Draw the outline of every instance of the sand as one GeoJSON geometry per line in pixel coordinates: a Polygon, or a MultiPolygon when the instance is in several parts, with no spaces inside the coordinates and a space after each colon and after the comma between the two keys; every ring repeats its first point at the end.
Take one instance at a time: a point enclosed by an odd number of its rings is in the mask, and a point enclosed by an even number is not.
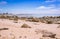
{"type": "Polygon", "coordinates": [[[2,28],[8,28],[8,30],[0,30],[0,39],[60,39],[60,28],[57,28],[59,26],[58,24],[45,24],[45,23],[41,23],[41,22],[28,22],[28,21],[24,21],[24,20],[18,20],[18,23],[14,23],[14,21],[13,20],[8,20],[8,19],[0,19],[0,29],[2,28]],[[48,32],[52,32],[52,33],[56,34],[55,38],[50,38],[50,37],[42,37],[43,34],[42,34],[42,32],[41,32],[42,30],[47,30],[48,32]],[[26,24],[32,28],[21,28],[21,27],[23,24],[26,24]],[[38,30],[38,31],[37,30],[38,30]],[[37,32],[36,32],[37,31],[37,32]]]}

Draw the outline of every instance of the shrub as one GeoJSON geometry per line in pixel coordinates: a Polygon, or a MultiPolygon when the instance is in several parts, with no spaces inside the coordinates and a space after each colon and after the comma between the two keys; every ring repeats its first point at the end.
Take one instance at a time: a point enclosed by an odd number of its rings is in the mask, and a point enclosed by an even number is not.
{"type": "Polygon", "coordinates": [[[3,15],[1,15],[0,18],[4,19],[6,17],[3,15]]]}
{"type": "Polygon", "coordinates": [[[18,23],[18,17],[16,15],[14,18],[14,23],[18,23]]]}
{"type": "Polygon", "coordinates": [[[32,22],[32,19],[28,19],[24,20],[27,21],[32,22]]]}
{"type": "Polygon", "coordinates": [[[28,18],[24,17],[19,18],[22,20],[26,20],[28,18]]]}
{"type": "Polygon", "coordinates": [[[32,22],[39,22],[39,19],[38,18],[34,18],[33,17],[32,22]]]}
{"type": "Polygon", "coordinates": [[[38,29],[35,31],[37,34],[41,33],[42,35],[42,37],[46,37],[55,38],[56,34],[53,33],[46,30],[42,30],[38,29]]]}
{"type": "Polygon", "coordinates": [[[41,19],[40,18],[40,22],[45,23],[47,23],[45,20],[41,19]]]}
{"type": "Polygon", "coordinates": [[[52,24],[54,22],[50,21],[47,21],[47,24],[52,24]]]}
{"type": "Polygon", "coordinates": [[[32,28],[26,24],[24,24],[20,27],[23,28],[32,28]]]}

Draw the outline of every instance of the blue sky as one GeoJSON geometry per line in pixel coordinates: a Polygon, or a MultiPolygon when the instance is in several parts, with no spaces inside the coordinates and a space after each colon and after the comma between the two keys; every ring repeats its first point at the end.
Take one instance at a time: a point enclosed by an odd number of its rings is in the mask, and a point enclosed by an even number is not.
{"type": "Polygon", "coordinates": [[[60,0],[0,0],[0,12],[7,12],[17,14],[60,14],[60,0]]]}

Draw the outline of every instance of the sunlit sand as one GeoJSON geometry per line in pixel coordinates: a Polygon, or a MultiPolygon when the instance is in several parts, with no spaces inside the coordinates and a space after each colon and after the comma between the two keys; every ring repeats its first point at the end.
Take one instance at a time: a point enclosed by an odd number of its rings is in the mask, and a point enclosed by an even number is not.
{"type": "Polygon", "coordinates": [[[60,28],[56,28],[60,25],[58,24],[47,24],[39,22],[31,22],[20,20],[18,20],[18,23],[14,23],[14,21],[12,20],[4,19],[0,19],[0,39],[60,39],[60,28]],[[50,37],[49,37],[49,33],[52,35],[56,34],[54,35],[56,36],[50,37]],[[23,24],[27,25],[24,27],[24,25],[22,29],[22,26],[23,24]],[[45,34],[46,35],[47,33],[47,36],[42,36],[45,34]],[[4,30],[5,29],[2,28],[9,28],[4,30]],[[30,28],[29,29],[29,27],[30,27],[30,28]]]}

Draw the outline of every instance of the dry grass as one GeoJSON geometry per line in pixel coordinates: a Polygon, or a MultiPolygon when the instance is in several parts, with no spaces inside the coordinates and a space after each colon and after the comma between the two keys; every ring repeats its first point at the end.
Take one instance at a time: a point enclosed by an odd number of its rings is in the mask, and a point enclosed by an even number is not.
{"type": "Polygon", "coordinates": [[[48,21],[47,19],[47,24],[52,24],[53,22],[52,21],[48,21]]]}
{"type": "Polygon", "coordinates": [[[56,34],[53,33],[48,31],[43,30],[42,33],[43,33],[43,37],[46,37],[55,38],[56,34]]]}
{"type": "Polygon", "coordinates": [[[42,30],[38,29],[35,31],[37,34],[41,33],[42,35],[42,37],[46,37],[55,38],[56,34],[53,33],[46,30],[42,30]]]}
{"type": "Polygon", "coordinates": [[[0,28],[0,30],[8,30],[8,28],[0,28]]]}
{"type": "Polygon", "coordinates": [[[27,18],[26,21],[35,22],[39,22],[39,19],[37,18],[31,17],[33,18],[27,18]]]}
{"type": "Polygon", "coordinates": [[[14,18],[14,23],[18,23],[18,17],[16,15],[14,18]]]}
{"type": "Polygon", "coordinates": [[[40,19],[40,22],[45,23],[47,23],[44,19],[40,19]]]}
{"type": "Polygon", "coordinates": [[[28,18],[26,17],[20,17],[21,20],[26,20],[28,18]]]}

